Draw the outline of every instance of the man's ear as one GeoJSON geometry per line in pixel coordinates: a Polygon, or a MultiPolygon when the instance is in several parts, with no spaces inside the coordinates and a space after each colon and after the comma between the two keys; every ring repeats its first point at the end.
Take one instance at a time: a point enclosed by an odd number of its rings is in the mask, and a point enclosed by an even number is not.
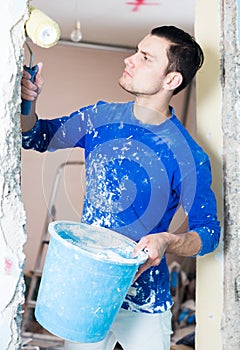
{"type": "Polygon", "coordinates": [[[169,72],[165,78],[164,85],[164,87],[165,89],[171,91],[169,90],[174,90],[181,85],[181,84],[183,80],[182,74],[178,72],[169,72]]]}

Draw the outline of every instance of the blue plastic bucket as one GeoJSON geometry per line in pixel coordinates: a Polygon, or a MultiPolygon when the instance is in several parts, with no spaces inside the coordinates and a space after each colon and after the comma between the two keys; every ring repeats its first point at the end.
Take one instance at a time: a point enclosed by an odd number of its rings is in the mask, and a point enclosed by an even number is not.
{"type": "Polygon", "coordinates": [[[148,257],[143,251],[135,258],[131,258],[135,242],[120,234],[108,229],[89,225],[77,222],[57,221],[49,224],[50,241],[45,262],[36,305],[35,314],[37,321],[46,329],[53,334],[70,341],[77,342],[97,342],[104,339],[113,322],[130,287],[138,268],[148,257]]]}

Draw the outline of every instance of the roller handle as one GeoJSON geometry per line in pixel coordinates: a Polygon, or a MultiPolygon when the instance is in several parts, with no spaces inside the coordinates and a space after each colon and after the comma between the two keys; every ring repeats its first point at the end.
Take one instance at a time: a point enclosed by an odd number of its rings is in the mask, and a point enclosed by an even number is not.
{"type": "MultiPolygon", "coordinates": [[[[25,115],[29,115],[30,113],[32,103],[33,102],[28,100],[22,99],[21,108],[21,114],[25,115]]],[[[33,82],[34,82],[35,77],[38,71],[38,65],[35,65],[35,66],[31,68],[26,66],[24,66],[24,70],[28,72],[31,76],[30,81],[33,82]]]]}

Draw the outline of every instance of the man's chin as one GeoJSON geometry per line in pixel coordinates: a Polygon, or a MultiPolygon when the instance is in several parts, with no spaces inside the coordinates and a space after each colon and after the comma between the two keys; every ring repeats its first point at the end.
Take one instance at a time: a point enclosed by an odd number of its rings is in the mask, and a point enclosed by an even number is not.
{"type": "Polygon", "coordinates": [[[127,92],[131,94],[136,95],[136,93],[129,88],[122,82],[121,83],[121,79],[120,77],[118,84],[119,82],[120,87],[126,91],[127,92]]]}

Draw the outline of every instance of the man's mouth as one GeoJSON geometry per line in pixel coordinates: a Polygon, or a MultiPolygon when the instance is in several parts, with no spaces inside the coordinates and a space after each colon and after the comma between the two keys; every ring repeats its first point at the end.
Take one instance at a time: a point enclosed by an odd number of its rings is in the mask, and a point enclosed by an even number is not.
{"type": "Polygon", "coordinates": [[[129,71],[125,70],[124,70],[123,74],[127,76],[132,77],[132,76],[129,71]]]}

